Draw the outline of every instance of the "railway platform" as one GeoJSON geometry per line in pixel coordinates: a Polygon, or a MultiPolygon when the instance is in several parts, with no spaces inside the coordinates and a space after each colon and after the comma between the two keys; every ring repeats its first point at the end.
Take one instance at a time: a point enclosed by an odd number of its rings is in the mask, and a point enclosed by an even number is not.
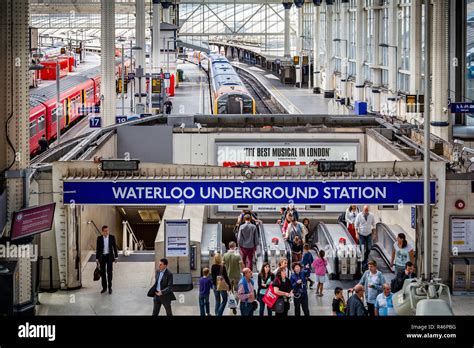
{"type": "Polygon", "coordinates": [[[290,114],[328,114],[329,108],[330,110],[329,102],[322,97],[322,95],[316,95],[310,90],[306,88],[297,88],[291,85],[286,85],[280,82],[277,76],[266,70],[260,67],[238,62],[232,62],[232,64],[256,76],[266,89],[273,93],[279,103],[286,107],[286,108],[290,114]]]}

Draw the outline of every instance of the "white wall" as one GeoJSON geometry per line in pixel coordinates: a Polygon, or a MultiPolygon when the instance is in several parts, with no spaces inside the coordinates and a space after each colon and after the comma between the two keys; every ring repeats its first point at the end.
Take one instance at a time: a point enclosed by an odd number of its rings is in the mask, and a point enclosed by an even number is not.
{"type": "Polygon", "coordinates": [[[120,214],[116,210],[116,206],[99,206],[93,205],[89,206],[83,205],[81,208],[81,223],[80,228],[81,238],[80,242],[81,250],[81,262],[84,263],[88,261],[87,257],[90,251],[95,251],[96,247],[97,234],[93,225],[86,222],[93,220],[100,232],[102,225],[107,225],[111,234],[115,236],[117,242],[117,246],[120,250],[122,246],[122,226],[120,214]]]}
{"type": "Polygon", "coordinates": [[[367,162],[390,161],[401,161],[402,159],[385,147],[379,140],[369,135],[366,136],[367,146],[367,162]]]}

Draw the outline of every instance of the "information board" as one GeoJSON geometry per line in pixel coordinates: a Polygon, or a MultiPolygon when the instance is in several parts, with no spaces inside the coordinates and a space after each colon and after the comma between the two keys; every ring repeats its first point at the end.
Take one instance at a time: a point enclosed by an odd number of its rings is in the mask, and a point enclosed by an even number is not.
{"type": "Polygon", "coordinates": [[[56,203],[49,203],[49,204],[27,208],[13,213],[11,231],[10,235],[12,240],[17,239],[51,230],[54,216],[55,207],[56,203]]]}
{"type": "Polygon", "coordinates": [[[451,252],[462,253],[474,253],[474,216],[451,216],[451,252]]]}
{"type": "Polygon", "coordinates": [[[165,257],[187,257],[189,254],[190,224],[189,220],[172,220],[164,219],[165,227],[165,257]]]}

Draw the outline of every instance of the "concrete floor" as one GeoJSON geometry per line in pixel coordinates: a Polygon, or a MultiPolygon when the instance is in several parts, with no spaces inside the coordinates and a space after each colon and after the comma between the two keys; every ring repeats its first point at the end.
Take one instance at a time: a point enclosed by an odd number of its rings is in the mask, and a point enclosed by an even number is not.
{"type": "MultiPolygon", "coordinates": [[[[82,282],[83,286],[80,290],[68,291],[58,291],[54,293],[40,293],[39,298],[41,305],[37,305],[37,315],[45,316],[52,315],[151,315],[153,303],[151,299],[145,295],[154,281],[154,262],[128,262],[125,257],[120,257],[120,261],[114,266],[113,295],[100,294],[101,287],[100,282],[92,281],[95,262],[88,262],[83,266],[82,282]]],[[[354,281],[328,281],[323,297],[317,297],[314,290],[310,290],[309,305],[311,315],[332,315],[331,305],[333,296],[333,290],[337,285],[346,289],[353,286],[354,281]]],[[[173,302],[173,314],[178,315],[199,315],[198,296],[198,288],[195,284],[193,291],[176,293],[177,301],[173,302]]],[[[474,315],[474,296],[453,296],[453,309],[456,315],[474,315]]],[[[211,314],[214,314],[214,297],[211,292],[211,314]]],[[[223,315],[232,315],[231,310],[227,309],[223,315]]],[[[294,306],[291,304],[290,315],[294,315],[294,306]]],[[[165,314],[163,309],[161,315],[165,314]]]]}

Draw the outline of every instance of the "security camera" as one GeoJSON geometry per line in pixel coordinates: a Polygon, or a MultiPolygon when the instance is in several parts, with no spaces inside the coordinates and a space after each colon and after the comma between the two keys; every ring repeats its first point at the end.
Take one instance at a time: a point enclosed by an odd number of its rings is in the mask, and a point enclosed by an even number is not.
{"type": "Polygon", "coordinates": [[[462,152],[471,153],[469,154],[474,154],[474,149],[465,147],[463,147],[462,152]]]}
{"type": "Polygon", "coordinates": [[[253,174],[254,174],[250,169],[246,169],[244,172],[244,174],[248,179],[252,178],[253,174]]]}
{"type": "Polygon", "coordinates": [[[474,157],[470,157],[472,158],[469,158],[469,161],[472,163],[474,163],[474,157]]]}
{"type": "Polygon", "coordinates": [[[447,107],[443,107],[442,111],[444,112],[442,113],[447,113],[448,112],[448,108],[447,107]]]}
{"type": "Polygon", "coordinates": [[[196,125],[199,131],[200,130],[202,129],[202,125],[200,123],[196,123],[196,125]]]}
{"type": "Polygon", "coordinates": [[[454,142],[454,144],[460,145],[464,145],[464,141],[460,139],[455,139],[454,142]]]}
{"type": "Polygon", "coordinates": [[[184,124],[186,123],[181,123],[180,126],[181,129],[184,129],[186,125],[184,124]]]}

